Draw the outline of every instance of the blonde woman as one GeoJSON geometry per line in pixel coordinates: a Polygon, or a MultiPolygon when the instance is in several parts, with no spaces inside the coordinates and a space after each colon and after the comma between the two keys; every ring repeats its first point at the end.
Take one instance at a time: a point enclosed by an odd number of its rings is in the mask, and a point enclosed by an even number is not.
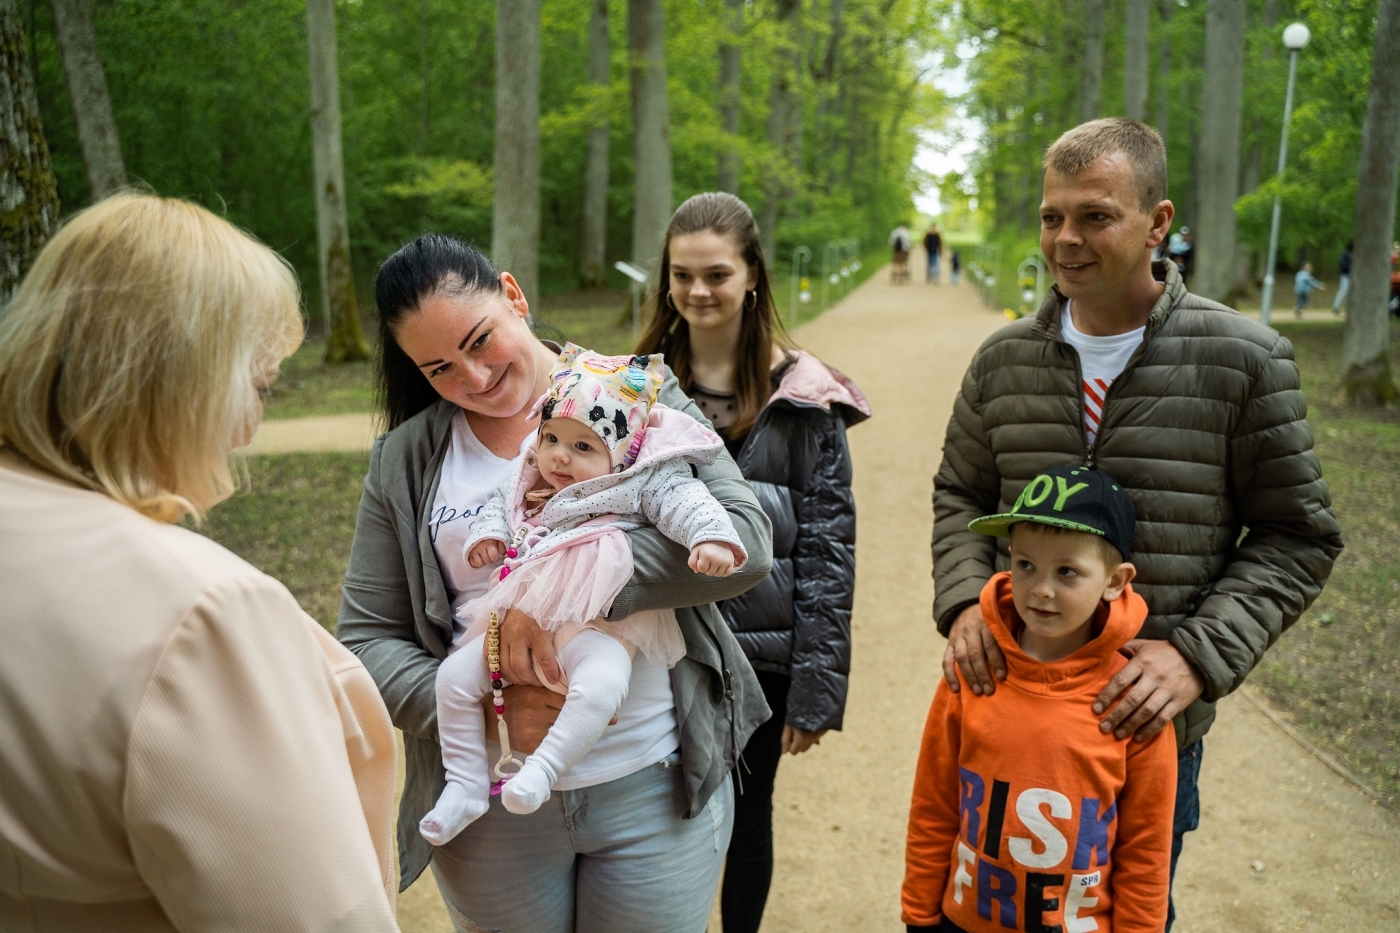
{"type": "Polygon", "coordinates": [[[292,271],[274,253],[202,207],[152,196],[121,193],[75,216],[43,250],[0,321],[0,746],[0,930],[80,931],[395,930],[390,839],[395,740],[386,710],[361,664],[302,611],[284,587],[209,540],[174,523],[183,516],[199,516],[233,491],[228,455],[250,439],[262,412],[258,394],[303,335],[292,271]]]}

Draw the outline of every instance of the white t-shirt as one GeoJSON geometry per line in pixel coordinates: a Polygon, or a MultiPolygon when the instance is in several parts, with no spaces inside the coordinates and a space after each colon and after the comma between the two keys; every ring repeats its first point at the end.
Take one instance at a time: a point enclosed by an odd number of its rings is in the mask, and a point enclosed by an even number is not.
{"type": "MultiPolygon", "coordinates": [[[[492,565],[473,570],[466,561],[463,548],[472,531],[476,515],[500,486],[508,482],[533,437],[527,436],[516,459],[498,458],[474,435],[462,411],[451,419],[451,443],[444,457],[438,488],[428,520],[430,536],[454,610],[486,591],[492,565]]],[[[679,732],[668,669],[648,663],[640,652],[634,659],[628,694],[618,713],[618,722],[606,729],[603,736],[580,762],[563,775],[554,787],[560,791],[597,785],[624,777],[660,760],[679,747],[679,732]]],[[[487,741],[490,761],[499,759],[499,746],[487,741]]]]}
{"type": "Polygon", "coordinates": [[[1071,302],[1067,301],[1061,315],[1062,333],[1066,341],[1077,350],[1080,361],[1084,397],[1083,408],[1083,419],[1088,441],[1091,446],[1095,444],[1101,418],[1104,399],[1111,384],[1121,373],[1143,338],[1145,326],[1120,334],[1108,336],[1092,336],[1084,334],[1075,328],[1070,308],[1071,302]]]}

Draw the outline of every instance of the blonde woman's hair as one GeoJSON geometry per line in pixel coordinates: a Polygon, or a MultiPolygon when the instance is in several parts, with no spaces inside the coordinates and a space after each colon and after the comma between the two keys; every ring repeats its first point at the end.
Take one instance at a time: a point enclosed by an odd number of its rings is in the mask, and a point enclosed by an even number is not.
{"type": "Polygon", "coordinates": [[[273,379],[281,359],[294,350],[303,337],[299,290],[289,264],[250,235],[196,204],[139,193],[120,193],[74,215],[45,246],[0,319],[0,442],[46,471],[117,500],[159,521],[174,521],[188,513],[197,517],[235,489],[227,457],[236,440],[248,440],[259,410],[258,386],[273,379]]]}

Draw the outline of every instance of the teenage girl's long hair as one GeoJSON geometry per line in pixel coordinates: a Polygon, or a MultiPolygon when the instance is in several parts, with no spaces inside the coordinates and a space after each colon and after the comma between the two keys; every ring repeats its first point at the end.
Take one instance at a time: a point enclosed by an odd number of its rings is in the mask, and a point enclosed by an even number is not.
{"type": "Polygon", "coordinates": [[[735,419],[729,431],[731,437],[743,437],[751,428],[771,395],[772,348],[776,345],[786,349],[795,348],[777,315],[767,266],[760,244],[757,225],[749,207],[734,195],[721,192],[707,192],[690,197],[676,211],[668,225],[658,272],[659,289],[651,301],[652,315],[637,347],[637,354],[662,353],[684,391],[690,392],[693,384],[689,325],[677,310],[670,293],[670,244],[674,236],[708,231],[732,240],[747,265],[756,272],[754,291],[745,294],[734,381],[735,419]]]}

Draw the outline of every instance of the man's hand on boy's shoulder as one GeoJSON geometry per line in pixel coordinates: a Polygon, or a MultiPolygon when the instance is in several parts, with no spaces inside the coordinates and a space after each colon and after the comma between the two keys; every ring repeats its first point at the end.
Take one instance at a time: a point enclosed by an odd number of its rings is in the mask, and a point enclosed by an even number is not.
{"type": "Polygon", "coordinates": [[[1131,733],[1136,741],[1146,741],[1172,722],[1175,717],[1204,692],[1205,680],[1169,641],[1134,639],[1121,649],[1130,657],[1128,664],[1113,677],[1095,702],[1093,708],[1096,714],[1108,713],[1099,725],[1103,732],[1113,731],[1120,740],[1131,733]]]}
{"type": "MultiPolygon", "coordinates": [[[[1099,727],[1105,732],[1113,731],[1119,739],[1131,734],[1137,742],[1150,739],[1204,692],[1205,680],[1169,641],[1134,639],[1122,648],[1131,660],[1113,677],[1093,705],[1095,714],[1106,714],[1099,727]]],[[[950,690],[959,693],[958,667],[977,696],[994,694],[997,680],[1006,679],[1006,660],[982,617],[980,606],[974,604],[960,612],[950,629],[943,662],[943,673],[950,690]]]]}
{"type": "Polygon", "coordinates": [[[974,695],[989,695],[995,692],[997,680],[1006,680],[1005,659],[989,627],[985,624],[979,604],[972,604],[960,612],[950,628],[942,666],[945,680],[950,690],[956,693],[961,690],[956,670],[961,667],[974,695]]]}

